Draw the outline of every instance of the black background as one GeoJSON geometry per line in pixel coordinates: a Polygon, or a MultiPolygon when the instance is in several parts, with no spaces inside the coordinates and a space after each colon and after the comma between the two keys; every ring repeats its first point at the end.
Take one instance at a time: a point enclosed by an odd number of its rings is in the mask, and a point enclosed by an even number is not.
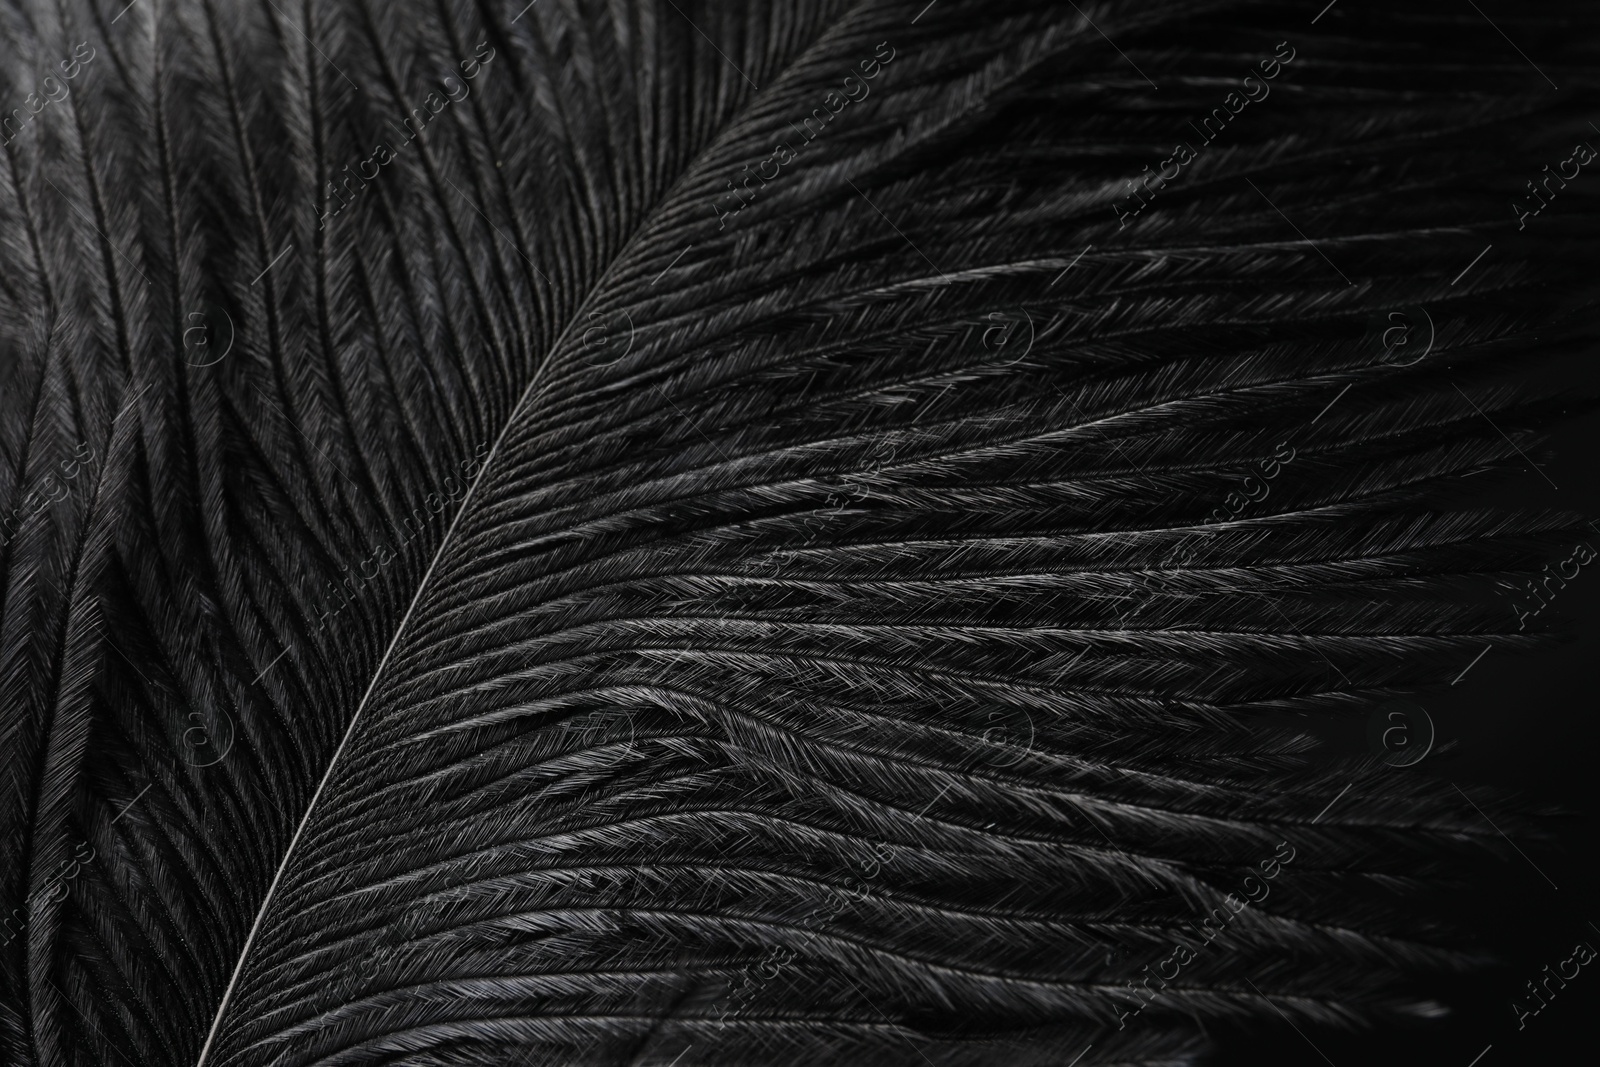
{"type": "MultiPolygon", "coordinates": [[[[1600,883],[1594,853],[1596,816],[1600,816],[1600,791],[1593,768],[1600,732],[1595,719],[1594,686],[1600,670],[1600,563],[1584,568],[1539,617],[1538,624],[1565,637],[1562,645],[1528,653],[1490,651],[1456,684],[1419,691],[1411,697],[1427,711],[1438,732],[1433,752],[1419,763],[1394,773],[1430,774],[1455,783],[1511,789],[1524,799],[1559,806],[1564,814],[1546,820],[1550,841],[1516,839],[1519,849],[1473,888],[1473,899],[1461,902],[1487,922],[1485,942],[1501,961],[1488,972],[1451,984],[1443,996],[1454,1014],[1441,1024],[1353,1033],[1313,1028],[1215,1032],[1222,1048],[1215,1062],[1230,1067],[1301,1064],[1353,1067],[1376,1064],[1464,1067],[1510,1065],[1600,1062],[1592,1042],[1592,1019],[1600,1001],[1600,966],[1586,967],[1519,1030],[1513,999],[1532,1006],[1523,984],[1571,955],[1577,941],[1600,947],[1600,883]]],[[[1573,413],[1531,457],[1544,474],[1528,467],[1484,475],[1489,503],[1572,512],[1600,525],[1600,415],[1573,413]]],[[[1364,735],[1364,724],[1352,723],[1349,732],[1364,735]]],[[[1589,542],[1600,550],[1600,534],[1589,542]]]]}

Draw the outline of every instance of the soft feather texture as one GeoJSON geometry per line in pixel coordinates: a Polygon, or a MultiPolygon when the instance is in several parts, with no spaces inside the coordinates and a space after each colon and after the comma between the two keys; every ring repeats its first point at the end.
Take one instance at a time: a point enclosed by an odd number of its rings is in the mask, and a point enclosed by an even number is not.
{"type": "Polygon", "coordinates": [[[1439,1011],[1418,976],[1473,959],[1469,941],[1428,919],[1426,886],[1499,841],[1450,788],[1382,766],[1306,769],[1303,741],[1253,726],[1260,711],[1359,711],[1393,688],[1449,680],[1480,648],[1527,645],[1493,584],[1543,562],[1567,521],[1475,511],[1462,473],[1523,460],[1569,383],[1562,366],[1591,349],[1592,192],[1578,181],[1519,233],[1504,204],[1581,135],[1594,83],[1593,13],[1526,5],[1495,17],[1560,91],[1470,10],[1341,4],[1312,27],[1304,4],[749,3],[448,0],[50,2],[5,6],[5,100],[19,102],[83,41],[96,56],[2,153],[0,512],[21,516],[0,551],[0,697],[5,756],[0,907],[26,921],[0,951],[0,1047],[14,1064],[1067,1064],[1192,1063],[1209,1017],[1357,1024],[1439,1011]],[[1112,206],[1283,40],[1294,61],[1126,227],[1112,206]],[[1385,357],[1372,316],[1420,304],[1438,326],[1431,355],[1410,367],[1385,357]],[[1194,927],[1284,842],[1295,856],[1209,946],[1194,927]],[[1262,500],[1220,520],[1212,512],[1285,441],[1295,449],[1262,500]],[[893,55],[812,141],[798,128],[864,60],[893,55]],[[798,150],[736,215],[730,187],[785,140],[798,150]],[[372,150],[414,106],[433,117],[379,166],[372,150]],[[1139,987],[1180,942],[1197,947],[1174,981],[1139,987]],[[377,169],[336,215],[328,182],[377,169]]]}

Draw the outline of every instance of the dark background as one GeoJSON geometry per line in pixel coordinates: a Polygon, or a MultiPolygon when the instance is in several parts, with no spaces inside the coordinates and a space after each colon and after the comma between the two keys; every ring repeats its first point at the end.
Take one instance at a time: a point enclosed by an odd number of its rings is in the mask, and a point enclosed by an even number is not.
{"type": "MultiPolygon", "coordinates": [[[[1480,915],[1488,915],[1487,944],[1503,962],[1478,977],[1452,985],[1443,996],[1455,1014],[1441,1024],[1354,1034],[1315,1029],[1214,1033],[1223,1047],[1215,1062],[1228,1067],[1329,1063],[1336,1067],[1401,1064],[1411,1067],[1467,1067],[1481,1054],[1476,1066],[1600,1062],[1593,1040],[1592,1020],[1600,1003],[1600,965],[1587,966],[1519,1030],[1511,1000],[1532,1006],[1523,984],[1569,956],[1578,940],[1600,948],[1600,880],[1594,853],[1600,790],[1593,768],[1600,734],[1595,718],[1594,682],[1600,673],[1600,564],[1597,560],[1554,596],[1537,623],[1564,636],[1562,645],[1528,653],[1490,651],[1457,684],[1418,691],[1412,698],[1429,713],[1438,734],[1432,753],[1418,764],[1394,772],[1428,774],[1461,784],[1510,789],[1524,799],[1560,807],[1565,813],[1543,821],[1551,839],[1542,842],[1514,834],[1525,858],[1512,851],[1461,903],[1480,915]]],[[[1531,457],[1550,480],[1529,467],[1485,476],[1488,501],[1517,507],[1569,511],[1600,523],[1600,414],[1571,415],[1531,457]]],[[[1365,724],[1352,723],[1347,731],[1358,744],[1365,724]]],[[[1590,541],[1600,551],[1600,534],[1590,541]]]]}

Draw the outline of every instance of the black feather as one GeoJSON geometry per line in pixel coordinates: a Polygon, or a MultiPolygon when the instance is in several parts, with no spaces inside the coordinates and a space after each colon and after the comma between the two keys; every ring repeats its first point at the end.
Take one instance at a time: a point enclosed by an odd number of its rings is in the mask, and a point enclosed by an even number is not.
{"type": "Polygon", "coordinates": [[[1452,678],[1479,649],[1530,646],[1504,593],[1573,534],[1570,518],[1484,511],[1468,472],[1529,462],[1592,344],[1593,191],[1575,180],[1518,229],[1505,205],[1585,133],[1595,94],[1595,14],[1574,5],[1526,4],[1491,23],[1455,5],[1284,4],[634,1],[28,2],[4,5],[4,98],[29,120],[5,131],[0,199],[0,689],[4,750],[0,1059],[42,1064],[1182,1064],[1203,1054],[1208,1020],[1363,1025],[1442,1012],[1429,976],[1479,960],[1472,938],[1429,917],[1429,889],[1504,842],[1447,783],[1373,762],[1327,765],[1268,713],[1360,714],[1386,693],[1452,678]]]}

